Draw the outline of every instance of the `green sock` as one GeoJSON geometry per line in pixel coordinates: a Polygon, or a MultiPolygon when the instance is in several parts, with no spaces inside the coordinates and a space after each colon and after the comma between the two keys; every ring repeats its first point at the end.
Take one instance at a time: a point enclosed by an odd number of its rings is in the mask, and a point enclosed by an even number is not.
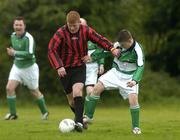
{"type": "Polygon", "coordinates": [[[85,114],[87,112],[88,108],[89,95],[86,95],[84,104],[84,108],[85,114]]]}
{"type": "Polygon", "coordinates": [[[38,106],[42,114],[46,113],[47,112],[48,112],[45,102],[44,97],[42,96],[36,100],[38,106]]]}
{"type": "Polygon", "coordinates": [[[86,114],[89,118],[93,118],[94,113],[95,111],[96,105],[98,101],[100,98],[100,96],[86,96],[85,101],[85,116],[86,114]]]}
{"type": "Polygon", "coordinates": [[[13,96],[7,96],[7,100],[9,108],[11,114],[16,114],[16,96],[15,95],[13,96]]]}
{"type": "Polygon", "coordinates": [[[132,127],[134,128],[135,127],[139,127],[139,114],[140,110],[139,105],[135,107],[131,107],[130,109],[132,120],[132,127]]]}

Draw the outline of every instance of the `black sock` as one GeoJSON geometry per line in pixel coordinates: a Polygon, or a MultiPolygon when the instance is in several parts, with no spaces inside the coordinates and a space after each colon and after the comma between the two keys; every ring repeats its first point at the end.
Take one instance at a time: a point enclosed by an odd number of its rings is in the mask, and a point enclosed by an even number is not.
{"type": "Polygon", "coordinates": [[[71,106],[70,107],[71,109],[74,114],[75,114],[75,108],[71,106]]]}
{"type": "Polygon", "coordinates": [[[75,122],[79,122],[83,124],[83,114],[84,106],[83,97],[79,96],[74,98],[74,102],[75,116],[75,122]]]}

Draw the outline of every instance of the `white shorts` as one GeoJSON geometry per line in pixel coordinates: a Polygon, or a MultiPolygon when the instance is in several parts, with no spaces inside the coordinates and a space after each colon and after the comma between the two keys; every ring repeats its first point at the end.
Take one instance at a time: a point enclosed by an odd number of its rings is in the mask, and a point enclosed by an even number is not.
{"type": "Polygon", "coordinates": [[[138,94],[138,90],[139,86],[138,84],[132,87],[127,87],[127,82],[131,81],[133,75],[131,75],[125,74],[117,70],[115,69],[117,68],[113,68],[99,78],[98,80],[103,83],[104,86],[106,90],[117,89],[119,89],[119,92],[124,99],[127,99],[128,98],[128,94],[130,94],[134,93],[138,94]]]}
{"type": "Polygon", "coordinates": [[[98,73],[98,64],[96,63],[89,63],[87,64],[86,65],[86,79],[85,83],[86,87],[88,85],[95,85],[97,83],[98,73]]]}
{"type": "Polygon", "coordinates": [[[18,81],[22,84],[26,86],[30,89],[37,89],[39,86],[39,68],[37,64],[36,63],[31,66],[27,68],[18,68],[14,63],[13,65],[10,72],[9,77],[8,79],[10,80],[14,80],[18,81]]]}

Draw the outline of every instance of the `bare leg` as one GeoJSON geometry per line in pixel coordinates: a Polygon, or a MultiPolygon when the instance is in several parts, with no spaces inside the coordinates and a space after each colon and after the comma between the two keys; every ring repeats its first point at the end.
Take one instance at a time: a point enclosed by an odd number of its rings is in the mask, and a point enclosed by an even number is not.
{"type": "Polygon", "coordinates": [[[87,95],[89,95],[93,92],[94,86],[88,86],[87,85],[86,90],[87,95]]]}
{"type": "Polygon", "coordinates": [[[98,82],[94,87],[94,89],[92,93],[90,94],[96,96],[100,96],[101,94],[104,90],[104,86],[102,82],[98,81],[98,82]]]}

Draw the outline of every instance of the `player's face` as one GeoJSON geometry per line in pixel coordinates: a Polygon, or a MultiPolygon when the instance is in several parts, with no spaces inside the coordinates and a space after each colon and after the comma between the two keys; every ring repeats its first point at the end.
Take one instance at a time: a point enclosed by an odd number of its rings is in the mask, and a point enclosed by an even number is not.
{"type": "Polygon", "coordinates": [[[15,20],[13,25],[14,31],[15,31],[17,36],[19,36],[23,35],[23,34],[25,31],[25,25],[23,20],[15,20]]]}
{"type": "Polygon", "coordinates": [[[127,49],[129,45],[129,43],[127,42],[121,42],[120,45],[121,43],[121,47],[127,49]]]}
{"type": "Polygon", "coordinates": [[[129,39],[128,41],[124,42],[122,42],[120,43],[122,48],[126,49],[130,48],[133,42],[133,39],[129,39]]]}
{"type": "Polygon", "coordinates": [[[78,32],[80,26],[80,22],[76,21],[78,22],[72,23],[67,22],[67,24],[68,28],[71,33],[75,33],[78,32]]]}

